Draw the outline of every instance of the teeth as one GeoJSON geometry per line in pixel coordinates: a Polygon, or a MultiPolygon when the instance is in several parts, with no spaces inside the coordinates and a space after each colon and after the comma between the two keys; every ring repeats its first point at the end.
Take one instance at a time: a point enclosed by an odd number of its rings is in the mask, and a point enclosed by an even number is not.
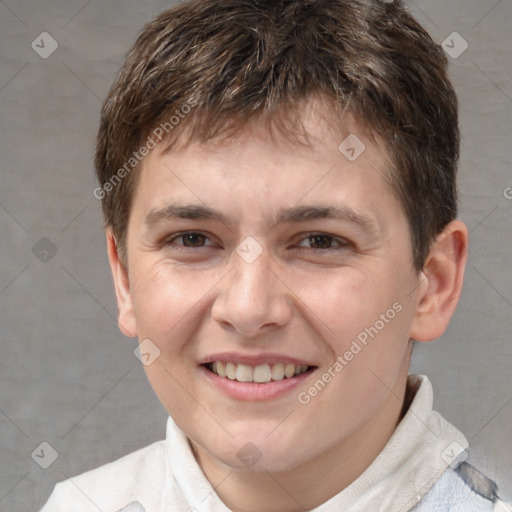
{"type": "Polygon", "coordinates": [[[251,366],[246,365],[242,364],[238,364],[237,366],[236,373],[236,379],[240,382],[251,382],[253,379],[253,371],[251,366]]]}
{"type": "Polygon", "coordinates": [[[253,379],[252,379],[254,382],[263,383],[271,381],[271,371],[269,365],[265,364],[266,365],[260,365],[254,368],[253,373],[253,379]]]}
{"type": "Polygon", "coordinates": [[[226,367],[224,363],[219,361],[220,362],[217,362],[216,370],[214,370],[218,375],[222,377],[226,377],[226,367]]]}
{"type": "Polygon", "coordinates": [[[282,380],[284,377],[285,372],[284,371],[284,366],[281,362],[277,364],[273,365],[271,372],[271,376],[273,380],[282,380]]]}
{"type": "Polygon", "coordinates": [[[287,364],[284,369],[285,375],[288,378],[290,378],[294,376],[295,370],[295,365],[291,364],[287,364]]]}
{"type": "Polygon", "coordinates": [[[236,365],[233,363],[229,362],[227,363],[226,364],[226,369],[225,367],[226,373],[226,377],[231,380],[235,380],[236,378],[236,365]]]}
{"type": "Polygon", "coordinates": [[[236,380],[240,382],[250,382],[263,383],[280,380],[298,375],[307,371],[309,367],[306,365],[298,365],[277,363],[272,365],[265,364],[254,367],[244,364],[237,364],[230,362],[225,363],[221,361],[211,363],[210,368],[213,372],[221,377],[225,377],[231,380],[236,380]]]}

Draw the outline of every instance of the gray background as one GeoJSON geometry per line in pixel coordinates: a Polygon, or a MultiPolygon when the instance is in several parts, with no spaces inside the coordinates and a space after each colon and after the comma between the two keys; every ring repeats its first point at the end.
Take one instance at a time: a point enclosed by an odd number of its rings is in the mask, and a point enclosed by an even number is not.
{"type": "MultiPolygon", "coordinates": [[[[36,511],[43,505],[56,482],[112,460],[164,437],[166,414],[149,387],[139,361],[134,356],[135,340],[124,338],[117,330],[114,294],[107,261],[99,202],[93,197],[93,147],[100,107],[127,49],[144,23],[174,3],[161,1],[107,0],[0,0],[0,348],[0,441],[0,511],[36,511]],[[58,452],[58,459],[45,471],[30,456],[42,442],[47,442],[58,452]],[[45,30],[59,43],[56,51],[44,60],[30,45],[45,30]]],[[[468,50],[451,60],[451,72],[460,100],[463,141],[460,178],[461,216],[471,230],[471,248],[462,302],[444,339],[416,347],[411,372],[429,374],[435,389],[435,407],[466,434],[472,445],[470,459],[505,488],[504,498],[512,499],[512,391],[511,364],[512,299],[511,228],[512,198],[510,162],[512,155],[512,41],[511,36],[512,0],[416,0],[408,5],[438,43],[456,30],[469,44],[468,50]]],[[[49,449],[37,460],[48,463],[49,449]]],[[[455,51],[462,46],[454,40],[455,51]]]]}

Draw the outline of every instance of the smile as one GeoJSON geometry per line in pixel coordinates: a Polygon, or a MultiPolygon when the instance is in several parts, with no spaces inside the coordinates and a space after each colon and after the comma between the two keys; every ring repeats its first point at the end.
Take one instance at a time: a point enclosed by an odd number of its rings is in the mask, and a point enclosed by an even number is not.
{"type": "Polygon", "coordinates": [[[267,383],[273,381],[280,381],[284,379],[289,379],[293,377],[307,372],[314,367],[306,365],[299,365],[278,363],[274,364],[263,364],[255,366],[244,364],[239,364],[232,362],[215,361],[211,363],[206,364],[206,368],[218,376],[224,378],[235,381],[242,382],[267,383]]]}

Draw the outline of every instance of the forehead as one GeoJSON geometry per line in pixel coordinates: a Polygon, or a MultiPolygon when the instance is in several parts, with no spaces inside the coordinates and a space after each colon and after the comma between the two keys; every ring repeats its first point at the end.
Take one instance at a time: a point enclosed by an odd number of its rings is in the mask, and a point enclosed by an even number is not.
{"type": "Polygon", "coordinates": [[[392,202],[394,198],[389,185],[391,164],[383,144],[351,116],[345,116],[342,122],[322,105],[315,104],[304,108],[300,116],[300,131],[292,138],[289,133],[271,129],[268,123],[260,120],[247,123],[227,137],[218,137],[203,142],[191,139],[167,149],[164,145],[157,146],[143,162],[133,205],[142,207],[149,221],[154,221],[166,207],[168,214],[174,206],[195,205],[197,218],[197,206],[216,211],[208,214],[203,211],[200,215],[224,221],[231,211],[230,221],[249,211],[254,215],[260,213],[273,222],[283,214],[283,208],[288,208],[288,215],[297,214],[289,210],[291,206],[325,206],[337,199],[342,203],[338,211],[345,210],[352,202],[352,212],[360,210],[359,218],[368,217],[363,211],[372,211],[371,205],[377,201],[392,202]]]}
{"type": "MultiPolygon", "coordinates": [[[[333,100],[317,95],[313,95],[291,106],[283,105],[273,113],[254,114],[247,119],[237,116],[221,122],[212,117],[212,113],[199,110],[193,111],[183,122],[183,126],[178,126],[175,132],[171,131],[167,139],[162,140],[144,161],[142,167],[148,167],[148,161],[167,154],[196,154],[207,153],[210,157],[232,153],[238,147],[242,153],[251,145],[263,145],[269,150],[273,150],[273,158],[280,151],[290,160],[290,152],[310,157],[323,151],[340,152],[350,161],[354,161],[369,148],[373,158],[373,165],[384,168],[389,167],[390,161],[384,141],[351,112],[341,112],[333,100]],[[210,131],[209,122],[213,126],[210,131]]],[[[244,155],[240,164],[248,156],[244,155]]]]}

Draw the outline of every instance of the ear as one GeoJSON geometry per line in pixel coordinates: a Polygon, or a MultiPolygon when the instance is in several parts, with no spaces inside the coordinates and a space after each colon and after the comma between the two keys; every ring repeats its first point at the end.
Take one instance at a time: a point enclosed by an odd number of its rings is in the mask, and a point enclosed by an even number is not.
{"type": "Polygon", "coordinates": [[[466,226],[460,221],[452,221],[438,236],[433,244],[419,278],[420,280],[417,290],[417,305],[410,333],[410,338],[419,341],[425,342],[434,340],[440,337],[446,330],[457,305],[461,294],[468,249],[468,232],[466,226]]]}
{"type": "Polygon", "coordinates": [[[137,326],[133,308],[128,271],[126,267],[122,262],[120,258],[116,240],[110,228],[108,228],[106,232],[108,255],[110,265],[113,277],[118,307],[118,324],[122,333],[129,337],[137,337],[137,326]]]}

